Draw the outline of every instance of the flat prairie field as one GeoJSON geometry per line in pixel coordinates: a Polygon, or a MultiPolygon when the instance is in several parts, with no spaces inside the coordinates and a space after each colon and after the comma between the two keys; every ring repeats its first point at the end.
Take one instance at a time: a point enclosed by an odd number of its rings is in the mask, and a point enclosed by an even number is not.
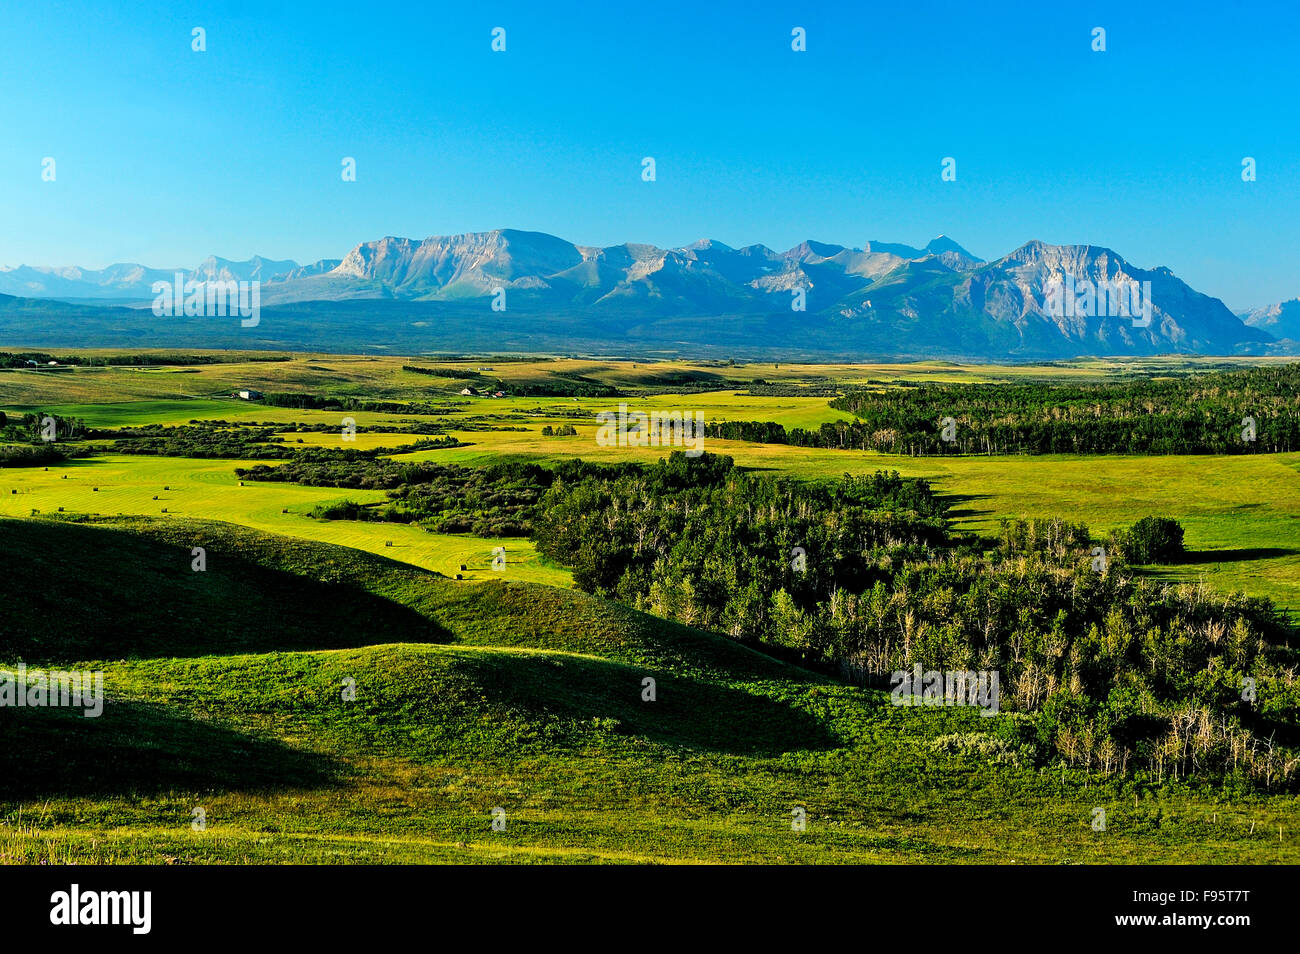
{"type": "MultiPolygon", "coordinates": [[[[560,375],[578,375],[632,390],[679,378],[701,386],[758,381],[801,387],[943,382],[1095,381],[1135,372],[1248,365],[1243,359],[1086,360],[1042,366],[961,366],[945,362],[886,365],[741,364],[558,359],[496,361],[296,354],[287,360],[234,361],[188,368],[77,367],[69,371],[0,373],[0,407],[12,414],[33,410],[81,418],[93,427],[177,426],[195,420],[340,426],[345,416],[361,427],[409,424],[410,415],[361,411],[330,411],[268,406],[231,397],[241,387],[432,403],[445,412],[433,418],[467,446],[402,454],[403,460],[485,465],[499,459],[656,461],[668,448],[598,446],[595,414],[627,405],[631,410],[681,410],[710,420],[763,421],[807,429],[850,417],[822,396],[751,396],[743,390],[645,393],[627,397],[469,397],[458,395],[462,382],[402,370],[405,365],[463,369],[469,382],[485,364],[506,384],[538,384],[560,375]],[[543,437],[542,426],[572,424],[577,436],[543,437]]],[[[918,457],[708,439],[703,449],[732,457],[741,466],[807,480],[888,470],[926,479],[952,498],[955,527],[988,535],[1002,519],[1064,517],[1102,533],[1154,514],[1172,517],[1184,524],[1189,555],[1183,564],[1151,570],[1154,575],[1270,597],[1289,611],[1300,610],[1300,455],[1051,455],[918,457]]],[[[414,527],[311,520],[303,516],[318,504],[336,501],[378,502],[383,493],[269,484],[238,486],[233,469],[256,462],[135,458],[122,455],[75,462],[54,493],[44,487],[48,474],[0,470],[0,513],[17,516],[33,510],[142,515],[177,513],[364,549],[443,573],[490,561],[493,547],[506,545],[509,571],[529,580],[565,585],[567,572],[539,561],[527,542],[431,535],[414,527]],[[152,500],[160,485],[180,487],[169,500],[152,500]],[[103,485],[92,495],[85,482],[103,485]]],[[[286,441],[321,447],[401,447],[420,435],[361,431],[349,444],[329,432],[281,432],[286,441]]]]}

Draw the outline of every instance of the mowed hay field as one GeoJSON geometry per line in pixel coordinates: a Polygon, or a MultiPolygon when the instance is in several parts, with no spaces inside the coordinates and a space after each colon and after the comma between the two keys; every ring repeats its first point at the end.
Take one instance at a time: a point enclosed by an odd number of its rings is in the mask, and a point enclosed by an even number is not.
{"type": "Polygon", "coordinates": [[[568,571],[538,557],[528,539],[431,534],[414,525],[313,519],[306,515],[318,504],[347,499],[363,502],[385,499],[384,492],[298,486],[294,484],[246,481],[242,487],[233,470],[256,462],[117,455],[72,461],[61,467],[0,470],[0,515],[13,516],[65,513],[154,516],[226,521],[255,529],[370,551],[455,578],[458,573],[468,580],[501,577],[565,586],[571,581],[568,571]],[[506,570],[493,571],[493,549],[506,548],[506,570]]]}

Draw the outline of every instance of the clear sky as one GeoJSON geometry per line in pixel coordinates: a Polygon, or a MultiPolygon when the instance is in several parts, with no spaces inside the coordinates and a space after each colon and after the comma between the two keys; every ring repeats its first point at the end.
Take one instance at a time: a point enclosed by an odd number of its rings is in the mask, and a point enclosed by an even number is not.
{"type": "Polygon", "coordinates": [[[861,247],[869,239],[922,245],[941,232],[988,259],[1030,240],[1105,245],[1140,267],[1168,266],[1195,287],[1240,308],[1300,296],[1300,13],[1294,3],[942,3],[606,2],[576,3],[29,3],[6,0],[0,32],[0,264],[192,266],[205,257],[339,258],[361,241],[513,227],[546,231],[587,246],[637,241],[675,247],[701,237],[785,249],[806,238],[861,247]],[[806,28],[807,52],[791,51],[791,29],[806,28]],[[956,158],[956,182],[940,181],[942,158],[956,158]],[[491,30],[506,28],[506,52],[491,52],[491,30]],[[1107,52],[1092,52],[1092,28],[1105,27],[1107,52]],[[193,27],[205,28],[207,52],[191,51],[193,27]],[[340,178],[344,156],[356,158],[357,181],[340,178]],[[645,155],[656,158],[656,182],[640,178],[645,155]],[[1241,181],[1245,156],[1257,161],[1257,181],[1241,181]],[[43,158],[55,158],[55,182],[41,181],[43,158]]]}

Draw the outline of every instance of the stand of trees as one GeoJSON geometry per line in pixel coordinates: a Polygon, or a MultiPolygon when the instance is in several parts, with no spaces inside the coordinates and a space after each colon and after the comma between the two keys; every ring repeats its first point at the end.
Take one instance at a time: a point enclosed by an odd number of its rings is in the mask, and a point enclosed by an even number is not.
{"type": "Polygon", "coordinates": [[[474,380],[483,378],[482,373],[469,369],[445,368],[437,368],[408,365],[403,365],[402,370],[407,372],[458,380],[474,380]]]}
{"type": "Polygon", "coordinates": [[[581,375],[561,375],[551,371],[552,378],[539,382],[522,383],[516,382],[507,385],[498,379],[494,385],[489,386],[488,390],[503,390],[515,396],[528,397],[553,396],[558,397],[598,397],[603,398],[618,397],[623,394],[618,388],[581,375]]]}
{"type": "Polygon", "coordinates": [[[443,415],[455,413],[458,409],[455,405],[433,405],[421,402],[400,402],[380,401],[346,397],[314,395],[306,393],[288,392],[265,393],[253,402],[274,406],[303,409],[353,411],[421,415],[443,415]]]}
{"type": "Polygon", "coordinates": [[[1004,709],[1030,713],[1015,744],[1016,758],[1039,764],[1057,758],[1109,772],[1148,772],[1151,776],[1232,775],[1272,786],[1300,781],[1300,696],[1291,629],[1269,601],[1142,579],[1117,558],[1097,568],[1087,528],[1058,520],[1009,523],[992,547],[949,533],[945,507],[926,482],[884,473],[814,485],[735,471],[729,458],[676,455],[641,472],[554,480],[539,504],[531,535],[541,553],[572,568],[577,586],[663,616],[730,635],[875,684],[898,669],[999,671],[1004,709]]]}
{"type": "Polygon", "coordinates": [[[13,467],[46,466],[63,462],[69,458],[69,453],[55,444],[40,444],[38,445],[0,445],[0,467],[13,467]]]}
{"type": "MultiPolygon", "coordinates": [[[[279,424],[244,426],[200,422],[181,426],[155,426],[89,432],[93,438],[115,437],[113,452],[128,454],[195,458],[204,459],[287,460],[303,462],[331,462],[372,461],[383,455],[407,453],[423,450],[462,446],[462,442],[450,436],[424,438],[403,447],[376,447],[363,450],[344,446],[336,447],[289,445],[277,432],[287,429],[279,424]]],[[[342,435],[338,425],[329,425],[329,430],[342,435]]],[[[418,425],[409,432],[424,433],[418,425]]],[[[367,428],[357,427],[359,433],[367,428]]]]}
{"type": "Polygon", "coordinates": [[[470,533],[481,536],[525,536],[530,533],[541,498],[557,478],[580,479],[589,474],[618,474],[625,468],[586,464],[581,461],[566,462],[553,468],[519,462],[505,462],[481,469],[428,462],[402,462],[383,457],[315,460],[299,459],[277,466],[260,465],[235,471],[241,479],[289,482],[305,485],[388,491],[388,501],[369,505],[346,500],[317,507],[312,515],[322,519],[345,519],[413,523],[435,533],[470,533]]]}
{"type": "Polygon", "coordinates": [[[1172,379],[1077,385],[1031,384],[996,384],[930,385],[881,391],[854,391],[831,402],[831,406],[855,414],[856,421],[823,426],[816,432],[791,432],[789,443],[805,446],[841,446],[908,454],[1129,453],[1177,454],[1289,452],[1300,448],[1300,368],[1300,364],[1222,372],[1172,379]]]}
{"type": "Polygon", "coordinates": [[[90,433],[84,420],[39,412],[29,412],[14,420],[0,412],[0,441],[39,444],[49,443],[46,439],[46,419],[52,419],[54,423],[54,432],[53,436],[55,441],[69,441],[82,440],[90,433]]]}
{"type": "Polygon", "coordinates": [[[1180,524],[1171,519],[1158,517],[1144,517],[1128,530],[1116,535],[1116,543],[1123,553],[1125,561],[1132,564],[1146,564],[1167,563],[1175,561],[1185,553],[1183,541],[1184,531],[1180,524]]]}
{"type": "Polygon", "coordinates": [[[927,385],[851,392],[830,402],[832,407],[852,413],[855,419],[823,424],[815,430],[787,429],[773,422],[709,422],[705,437],[809,447],[916,455],[988,454],[1227,454],[1289,452],[1300,449],[1300,364],[1207,374],[1174,379],[1080,385],[1026,384],[927,385]]]}
{"type": "MultiPolygon", "coordinates": [[[[47,466],[65,461],[74,455],[66,446],[60,446],[61,442],[81,440],[88,433],[84,420],[40,413],[27,413],[13,420],[5,412],[0,412],[0,467],[47,466]],[[53,420],[53,440],[47,440],[48,430],[46,419],[53,420]]],[[[77,453],[85,455],[84,450],[77,453]]]]}
{"type": "Polygon", "coordinates": [[[242,354],[236,355],[202,355],[167,353],[134,353],[111,355],[80,355],[58,356],[42,352],[9,353],[0,351],[0,369],[28,367],[28,361],[34,361],[43,366],[54,360],[61,365],[95,367],[130,366],[176,366],[209,365],[233,362],[287,362],[293,359],[288,355],[242,354]]]}
{"type": "Polygon", "coordinates": [[[655,614],[710,630],[866,684],[883,685],[896,670],[991,671],[999,674],[1003,719],[989,720],[989,731],[946,741],[1027,765],[1070,764],[1153,779],[1192,778],[1274,787],[1300,786],[1300,661],[1291,627],[1270,601],[1143,578],[1129,564],[1178,559],[1182,536],[1177,522],[1153,516],[1107,538],[1101,560],[1088,527],[1062,520],[1004,521],[996,540],[986,541],[952,532],[946,504],[925,481],[884,472],[815,483],[740,471],[728,457],[676,453],[654,466],[504,463],[486,469],[372,458],[301,460],[237,471],[241,477],[389,491],[378,505],[344,501],[318,510],[319,518],[413,521],[432,531],[499,536],[528,533],[541,554],[571,568],[578,587],[655,614]]]}

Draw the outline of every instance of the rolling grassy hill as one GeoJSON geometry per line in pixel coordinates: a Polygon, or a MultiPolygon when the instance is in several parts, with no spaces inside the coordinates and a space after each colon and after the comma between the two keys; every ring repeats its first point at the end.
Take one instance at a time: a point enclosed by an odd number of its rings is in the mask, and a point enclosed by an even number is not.
{"type": "Polygon", "coordinates": [[[903,862],[1154,861],[1295,862],[1295,798],[1243,796],[1025,768],[985,755],[952,755],[939,739],[978,737],[989,743],[1014,715],[985,719],[972,710],[895,708],[883,693],[846,686],[771,659],[721,637],[667,622],[577,592],[517,581],[460,582],[373,554],[205,521],[131,518],[69,521],[0,518],[0,667],[70,665],[104,670],[108,703],[97,720],[66,709],[0,709],[0,861],[152,862],[851,861],[903,862]],[[207,548],[208,570],[191,570],[193,545],[207,548]],[[1107,807],[1108,831],[1090,829],[1095,806],[1107,807]],[[792,830],[794,809],[807,811],[807,830],[792,830]],[[505,811],[505,831],[490,829],[494,808],[505,811]],[[644,679],[656,679],[654,702],[642,699],[644,679]],[[205,812],[205,830],[190,827],[197,808],[205,812]]]}

